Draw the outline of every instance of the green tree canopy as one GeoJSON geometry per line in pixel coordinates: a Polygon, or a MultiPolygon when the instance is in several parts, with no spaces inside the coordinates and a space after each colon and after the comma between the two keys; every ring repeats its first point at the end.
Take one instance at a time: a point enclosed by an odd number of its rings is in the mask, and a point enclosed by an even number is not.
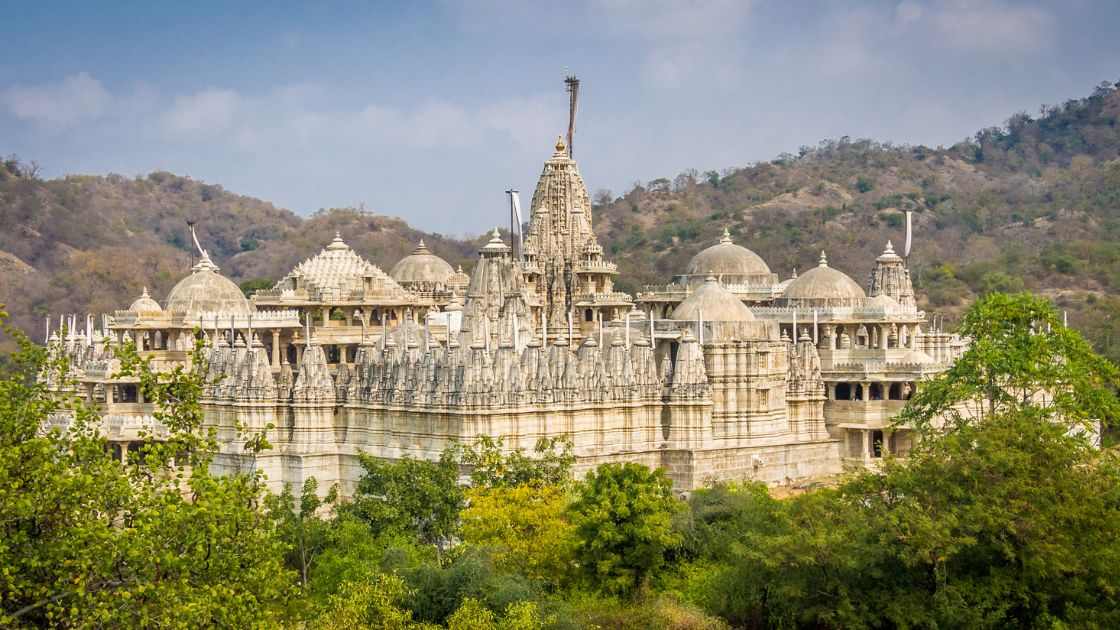
{"type": "Polygon", "coordinates": [[[577,551],[585,574],[595,586],[607,592],[625,595],[635,594],[665,565],[667,552],[680,544],[680,536],[672,528],[673,517],[681,506],[672,493],[672,484],[661,469],[651,470],[644,465],[629,462],[604,464],[587,475],[572,509],[577,526],[577,551]]]}
{"type": "Polygon", "coordinates": [[[1075,428],[1114,411],[1115,367],[1093,354],[1075,332],[1060,327],[1048,305],[1034,297],[993,295],[973,305],[962,326],[971,339],[971,347],[949,373],[920,389],[904,416],[924,429],[922,438],[907,460],[886,460],[882,470],[861,473],[834,490],[819,490],[781,502],[758,493],[729,493],[720,489],[697,492],[692,500],[694,519],[689,535],[703,559],[728,561],[715,578],[701,582],[704,605],[742,627],[969,627],[1116,627],[1120,622],[1120,469],[1116,451],[1095,448],[1091,433],[1075,428]]]}
{"type": "Polygon", "coordinates": [[[122,372],[136,376],[159,421],[168,429],[165,439],[151,441],[124,466],[99,434],[100,416],[83,401],[50,392],[36,376],[51,371],[65,379],[67,368],[64,361],[52,362],[17,331],[3,327],[22,347],[13,360],[18,370],[0,378],[0,625],[130,627],[273,626],[282,615],[294,581],[281,562],[285,551],[268,516],[259,509],[265,490],[260,474],[212,475],[208,467],[215,447],[213,432],[203,430],[198,399],[203,377],[183,368],[159,375],[127,345],[121,351],[122,372]],[[48,419],[57,412],[73,415],[67,432],[49,428],[48,419]]]}
{"type": "Polygon", "coordinates": [[[947,372],[930,381],[924,382],[898,419],[926,432],[942,430],[934,424],[946,423],[949,429],[987,418],[1033,407],[1054,421],[1090,428],[1095,422],[1113,423],[1120,415],[1120,406],[1115,393],[1120,380],[1120,373],[1112,363],[1096,354],[1080,333],[1063,325],[1055,309],[1044,299],[1025,293],[1012,295],[993,293],[978,300],[965,314],[958,331],[970,340],[969,347],[947,372]]]}
{"type": "Polygon", "coordinates": [[[391,531],[411,533],[423,544],[433,545],[438,549],[447,549],[458,532],[459,512],[463,505],[464,495],[458,484],[459,465],[452,449],[442,454],[438,463],[404,457],[395,461],[387,461],[364,455],[359,458],[364,471],[351,503],[343,509],[367,522],[375,532],[391,531]]]}

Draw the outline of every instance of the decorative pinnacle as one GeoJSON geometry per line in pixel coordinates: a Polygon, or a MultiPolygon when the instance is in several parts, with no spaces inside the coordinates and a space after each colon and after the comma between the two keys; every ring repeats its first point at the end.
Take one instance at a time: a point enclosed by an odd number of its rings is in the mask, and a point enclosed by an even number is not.
{"type": "Polygon", "coordinates": [[[335,236],[332,241],[327,247],[328,250],[332,250],[347,249],[348,247],[345,243],[341,237],[339,232],[337,230],[335,236]]]}
{"type": "Polygon", "coordinates": [[[732,242],[731,236],[728,228],[725,226],[720,242],[722,244],[731,244],[732,242]]]}
{"type": "Polygon", "coordinates": [[[892,241],[888,240],[884,254],[892,254],[896,253],[894,251],[892,241]]]}
{"type": "Polygon", "coordinates": [[[827,267],[828,263],[826,255],[824,250],[822,250],[819,261],[819,267],[827,267]]]}
{"type": "Polygon", "coordinates": [[[564,141],[562,134],[561,136],[558,136],[557,141],[555,145],[556,154],[562,155],[566,155],[566,145],[564,141]]]}

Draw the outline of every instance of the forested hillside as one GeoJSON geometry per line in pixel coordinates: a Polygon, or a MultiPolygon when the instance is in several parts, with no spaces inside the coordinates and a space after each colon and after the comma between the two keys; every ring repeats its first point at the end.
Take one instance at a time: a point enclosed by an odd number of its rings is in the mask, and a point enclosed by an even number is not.
{"type": "Polygon", "coordinates": [[[400,219],[349,209],[325,210],[306,218],[256,199],[230,193],[223,188],[161,171],[132,179],[119,176],[71,176],[54,180],[40,180],[32,167],[13,158],[0,163],[0,304],[6,303],[16,323],[39,338],[46,313],[110,312],[127,306],[145,286],[160,299],[189,271],[193,251],[186,220],[196,220],[199,238],[225,274],[249,289],[274,282],[301,260],[319,251],[339,230],[351,246],[385,270],[412,250],[420,237],[432,250],[454,264],[472,261],[475,245],[416,230],[400,219]]]}
{"type": "Polygon", "coordinates": [[[1115,297],[1120,283],[1120,84],[1104,83],[1085,98],[1043,108],[1036,118],[1023,113],[1011,116],[1006,127],[985,129],[950,148],[900,146],[846,138],[826,141],[772,161],[719,173],[687,173],[638,185],[619,198],[597,192],[596,226],[608,255],[620,264],[622,288],[631,292],[681,271],[696,251],[716,241],[727,226],[738,243],[757,251],[782,278],[816,264],[821,249],[827,250],[830,263],[863,282],[888,239],[900,247],[904,234],[904,211],[913,211],[914,243],[910,263],[924,308],[944,313],[949,323],[980,294],[993,290],[1028,289],[1050,297],[1110,358],[1120,358],[1120,302],[1115,297]]]}
{"type": "MultiPolygon", "coordinates": [[[[609,257],[620,263],[620,287],[633,293],[647,283],[664,282],[728,226],[738,242],[759,252],[782,278],[815,264],[821,249],[827,250],[830,262],[862,282],[888,238],[902,240],[905,210],[913,210],[915,236],[911,264],[924,308],[945,313],[949,322],[978,295],[991,290],[1029,289],[1052,298],[1106,355],[1120,359],[1120,210],[1120,84],[1103,83],[1088,97],[1012,116],[1005,127],[985,129],[950,148],[900,146],[844,137],[748,167],[705,173],[690,172],[637,185],[619,198],[604,190],[596,194],[596,229],[609,257]]],[[[0,295],[19,324],[37,335],[46,312],[106,311],[126,305],[146,285],[161,296],[188,270],[191,250],[184,220],[198,219],[200,236],[226,274],[247,286],[278,278],[301,259],[314,253],[339,229],[355,249],[386,269],[410,250],[419,236],[453,264],[471,264],[476,244],[419,232],[398,219],[351,210],[324,211],[306,219],[262,201],[229,193],[220,187],[161,172],[138,178],[75,176],[44,182],[30,167],[14,159],[0,165],[0,295]]]]}

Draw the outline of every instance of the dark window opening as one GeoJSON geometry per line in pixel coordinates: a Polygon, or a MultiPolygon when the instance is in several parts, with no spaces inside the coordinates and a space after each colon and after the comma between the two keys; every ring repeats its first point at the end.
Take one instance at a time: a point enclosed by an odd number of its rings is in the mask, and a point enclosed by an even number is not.
{"type": "Polygon", "coordinates": [[[837,383],[835,389],[835,400],[851,400],[851,387],[849,383],[837,383]]]}

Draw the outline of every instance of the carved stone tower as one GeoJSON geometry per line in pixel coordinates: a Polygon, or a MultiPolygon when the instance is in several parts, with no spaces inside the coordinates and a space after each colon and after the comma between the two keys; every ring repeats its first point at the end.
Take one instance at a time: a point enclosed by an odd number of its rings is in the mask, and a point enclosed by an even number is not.
{"type": "Polygon", "coordinates": [[[600,318],[610,319],[629,308],[631,303],[629,296],[613,293],[613,278],[617,273],[616,265],[603,260],[602,251],[592,229],[591,201],[576,163],[569,155],[563,139],[558,139],[552,157],[546,161],[531,202],[531,215],[523,252],[526,279],[538,298],[539,306],[550,328],[558,330],[567,327],[569,315],[585,331],[600,318]]]}
{"type": "Polygon", "coordinates": [[[868,290],[868,296],[873,298],[879,295],[887,295],[903,306],[915,306],[914,292],[909,273],[904,260],[894,252],[892,243],[888,241],[885,250],[876,260],[875,266],[870,275],[868,290]]]}

